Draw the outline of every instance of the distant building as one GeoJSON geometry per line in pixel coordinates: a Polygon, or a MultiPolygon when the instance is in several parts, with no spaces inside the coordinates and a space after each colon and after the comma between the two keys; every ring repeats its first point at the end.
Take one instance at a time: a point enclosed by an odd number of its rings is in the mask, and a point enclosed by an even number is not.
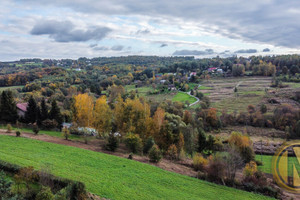
{"type": "Polygon", "coordinates": [[[190,78],[192,76],[196,76],[198,74],[195,72],[191,72],[190,74],[190,78]]]}
{"type": "Polygon", "coordinates": [[[17,106],[17,112],[19,117],[24,117],[25,115],[26,110],[27,112],[27,107],[28,103],[19,103],[15,106],[17,106]]]}
{"type": "Polygon", "coordinates": [[[217,68],[217,73],[223,73],[223,70],[219,68],[218,70],[217,68]]]}
{"type": "Polygon", "coordinates": [[[208,72],[215,72],[213,71],[217,70],[217,67],[212,67],[208,69],[208,72]]]}
{"type": "Polygon", "coordinates": [[[167,80],[160,80],[160,83],[164,84],[166,81],[167,80]]]}

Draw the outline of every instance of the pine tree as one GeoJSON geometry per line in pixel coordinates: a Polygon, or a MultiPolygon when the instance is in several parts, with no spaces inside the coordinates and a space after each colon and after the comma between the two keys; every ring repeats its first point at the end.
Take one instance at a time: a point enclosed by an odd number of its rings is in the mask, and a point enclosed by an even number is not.
{"type": "Polygon", "coordinates": [[[44,97],[41,102],[41,107],[40,112],[41,116],[40,114],[41,118],[41,121],[43,121],[47,119],[48,119],[48,108],[46,104],[44,97]]]}
{"type": "Polygon", "coordinates": [[[32,95],[28,101],[27,109],[25,113],[25,121],[28,123],[35,123],[37,120],[39,113],[39,109],[34,98],[33,97],[32,95]]]}
{"type": "Polygon", "coordinates": [[[10,122],[14,123],[18,118],[16,103],[15,102],[11,91],[3,91],[1,95],[0,113],[0,120],[7,121],[5,122],[10,122]]]}
{"type": "Polygon", "coordinates": [[[198,132],[199,132],[198,139],[198,152],[200,152],[200,153],[205,149],[207,144],[206,143],[206,136],[204,131],[202,130],[204,129],[199,129],[198,132]]]}
{"type": "Polygon", "coordinates": [[[56,100],[53,100],[51,104],[51,109],[49,114],[49,118],[52,119],[56,120],[59,126],[61,126],[61,125],[63,121],[62,116],[60,110],[60,109],[57,104],[56,100]]]}

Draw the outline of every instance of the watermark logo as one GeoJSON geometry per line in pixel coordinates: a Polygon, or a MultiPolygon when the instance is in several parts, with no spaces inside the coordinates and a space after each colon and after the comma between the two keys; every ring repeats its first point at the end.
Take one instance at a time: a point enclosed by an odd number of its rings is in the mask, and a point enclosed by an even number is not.
{"type": "Polygon", "coordinates": [[[299,179],[300,173],[300,141],[295,142],[295,141],[291,142],[290,142],[283,145],[278,149],[273,157],[272,162],[272,171],[274,179],[279,186],[289,191],[290,192],[296,193],[300,193],[300,177],[299,179]]]}

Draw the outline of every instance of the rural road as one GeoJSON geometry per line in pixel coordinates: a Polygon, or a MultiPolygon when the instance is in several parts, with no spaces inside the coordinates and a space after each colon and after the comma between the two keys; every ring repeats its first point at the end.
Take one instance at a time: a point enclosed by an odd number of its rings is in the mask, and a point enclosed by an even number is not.
{"type": "MultiPolygon", "coordinates": [[[[200,100],[199,98],[193,95],[191,95],[191,91],[190,91],[186,93],[188,94],[188,95],[192,97],[196,98],[197,101],[189,105],[189,107],[190,107],[198,103],[200,100]]],[[[202,85],[199,84],[196,88],[196,89],[200,87],[202,85]]]]}

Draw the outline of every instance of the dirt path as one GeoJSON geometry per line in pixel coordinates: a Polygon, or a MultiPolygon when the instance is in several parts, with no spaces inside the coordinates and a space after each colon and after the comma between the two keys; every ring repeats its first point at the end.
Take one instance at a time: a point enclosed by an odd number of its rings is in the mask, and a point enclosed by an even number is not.
{"type": "MultiPolygon", "coordinates": [[[[80,141],[65,140],[61,138],[51,136],[42,134],[36,135],[29,133],[22,132],[21,137],[33,139],[47,142],[75,147],[80,148],[97,152],[100,152],[124,158],[128,158],[129,153],[126,149],[124,145],[121,144],[119,149],[115,152],[108,151],[103,148],[104,141],[99,139],[94,139],[90,141],[86,144],[80,141]]],[[[169,171],[193,177],[196,177],[197,174],[198,173],[191,168],[192,161],[187,159],[187,160],[175,162],[165,159],[163,159],[157,164],[149,162],[148,157],[144,156],[134,155],[133,160],[153,165],[163,169],[169,171]]],[[[15,136],[15,133],[7,133],[6,130],[0,129],[0,135],[6,135],[15,136]]]]}

